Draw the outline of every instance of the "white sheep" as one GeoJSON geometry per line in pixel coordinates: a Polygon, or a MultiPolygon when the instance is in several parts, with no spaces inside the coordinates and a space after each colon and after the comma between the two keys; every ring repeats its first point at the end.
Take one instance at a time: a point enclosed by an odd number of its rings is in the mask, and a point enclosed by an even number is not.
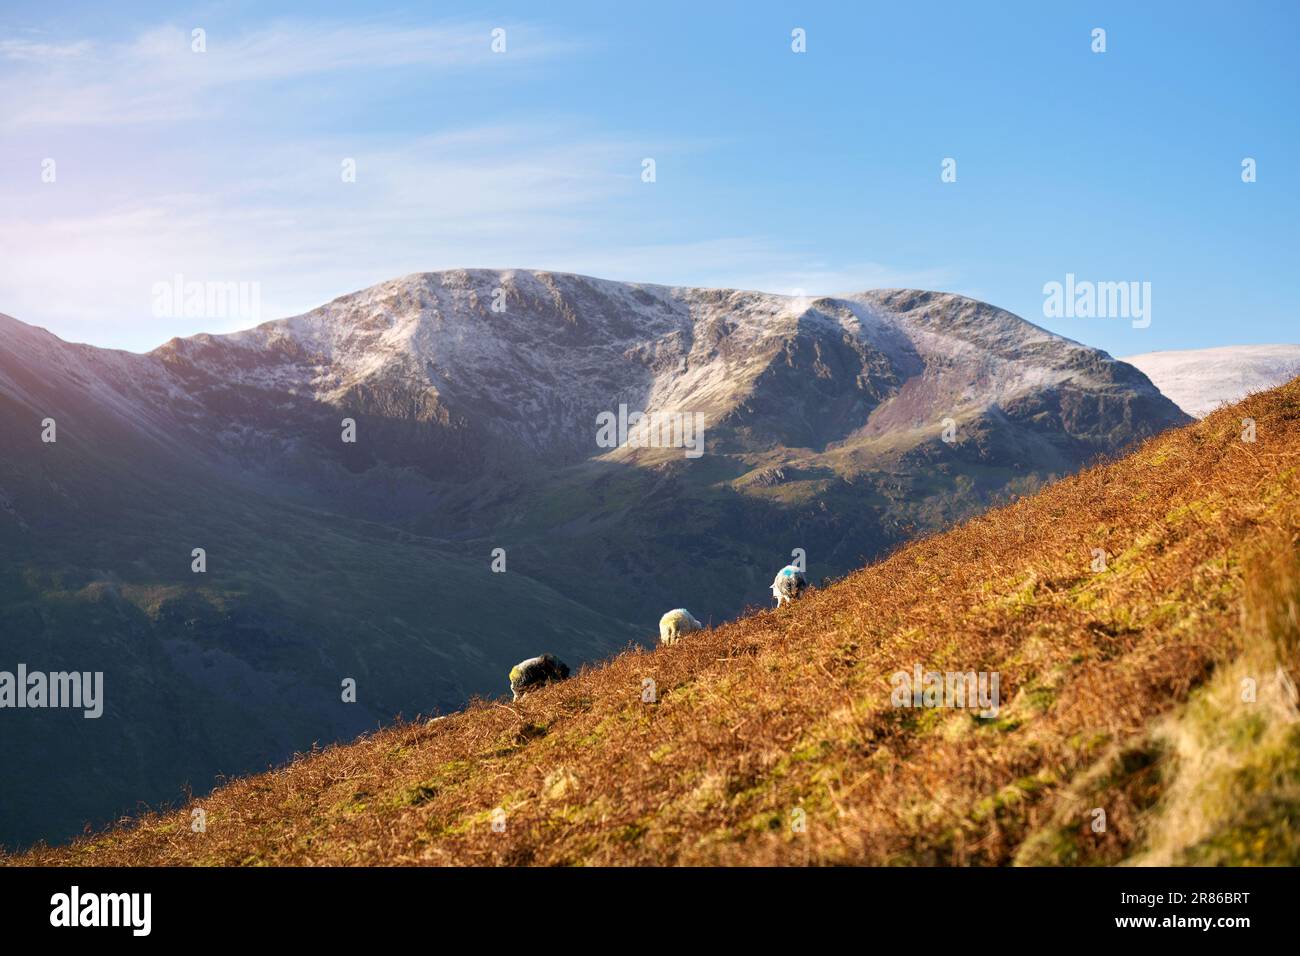
{"type": "Polygon", "coordinates": [[[783,603],[788,603],[800,597],[808,585],[803,572],[793,565],[787,565],[778,572],[771,587],[772,593],[777,602],[778,609],[783,603]]]}
{"type": "Polygon", "coordinates": [[[661,644],[666,646],[674,644],[687,634],[704,629],[703,625],[684,608],[679,608],[668,612],[662,616],[659,626],[661,644]]]}

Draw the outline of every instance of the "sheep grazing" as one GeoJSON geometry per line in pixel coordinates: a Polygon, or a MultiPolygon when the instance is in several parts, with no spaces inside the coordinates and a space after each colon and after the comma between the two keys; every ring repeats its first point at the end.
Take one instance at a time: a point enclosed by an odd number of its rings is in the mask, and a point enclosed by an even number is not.
{"type": "Polygon", "coordinates": [[[514,700],[518,700],[526,691],[567,679],[570,675],[569,666],[548,653],[521,662],[513,667],[508,676],[514,700]]]}
{"type": "Polygon", "coordinates": [[[703,625],[697,620],[686,609],[680,608],[666,613],[661,619],[659,624],[661,644],[666,646],[674,644],[687,634],[704,629],[703,625]]]}
{"type": "Polygon", "coordinates": [[[799,569],[792,565],[787,565],[778,572],[771,587],[771,591],[777,602],[778,609],[783,603],[788,603],[800,597],[808,586],[805,576],[799,569]]]}

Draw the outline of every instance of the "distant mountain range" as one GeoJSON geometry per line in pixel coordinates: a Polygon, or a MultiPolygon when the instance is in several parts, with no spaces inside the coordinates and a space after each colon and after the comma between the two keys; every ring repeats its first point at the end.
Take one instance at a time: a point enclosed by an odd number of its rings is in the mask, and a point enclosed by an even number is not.
{"type": "Polygon", "coordinates": [[[1300,374],[1300,345],[1248,345],[1189,350],[1160,351],[1125,357],[1125,361],[1140,369],[1169,398],[1188,414],[1200,419],[1222,405],[1235,403],[1251,393],[1273,388],[1300,374]]]}
{"type": "Polygon", "coordinates": [[[958,296],[911,290],[876,291],[842,298],[795,298],[732,290],[669,288],[534,271],[459,270],[404,277],[336,300],[309,313],[235,334],[175,339],[143,356],[67,343],[44,331],[0,315],[0,666],[105,672],[105,714],[98,721],[52,711],[0,711],[0,761],[5,769],[0,843],[62,838],[138,805],[177,798],[184,784],[204,793],[216,774],[252,771],[319,743],[351,737],[399,714],[458,708],[473,694],[501,695],[511,664],[547,650],[575,665],[654,638],[659,613],[682,605],[715,624],[767,599],[771,575],[802,549],[812,581],[845,574],[907,541],[1039,486],[1188,418],[1133,366],[1039,328],[999,308],[958,296]],[[659,447],[610,447],[609,434],[637,436],[637,412],[662,428],[659,447]],[[697,421],[704,429],[695,452],[676,441],[697,421]],[[357,702],[341,700],[345,679],[356,681],[357,702]],[[206,572],[193,572],[194,548],[205,549],[206,572]],[[57,441],[42,441],[45,419],[55,420],[57,441]]]}

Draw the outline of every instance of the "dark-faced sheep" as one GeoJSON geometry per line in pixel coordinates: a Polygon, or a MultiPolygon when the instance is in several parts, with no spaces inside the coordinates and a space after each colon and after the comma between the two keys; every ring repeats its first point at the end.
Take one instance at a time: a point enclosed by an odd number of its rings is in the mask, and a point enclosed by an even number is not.
{"type": "Polygon", "coordinates": [[[513,667],[508,676],[514,700],[518,700],[526,691],[567,679],[570,674],[569,666],[548,653],[521,662],[513,667]]]}

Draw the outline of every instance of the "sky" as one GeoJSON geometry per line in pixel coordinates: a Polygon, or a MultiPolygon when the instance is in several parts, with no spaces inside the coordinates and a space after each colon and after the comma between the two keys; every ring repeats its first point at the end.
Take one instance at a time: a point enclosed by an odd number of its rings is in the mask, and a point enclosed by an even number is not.
{"type": "Polygon", "coordinates": [[[1300,264],[1300,2],[1009,3],[418,3],[57,3],[8,0],[0,10],[0,311],[74,341],[144,352],[177,335],[228,331],[305,311],[354,290],[413,272],[466,267],[553,269],[621,280],[822,295],[901,285],[969,294],[1117,356],[1162,349],[1300,341],[1295,286],[1300,264]],[[1047,285],[1080,282],[1134,283],[1146,316],[1047,314],[1047,285]],[[159,295],[180,283],[245,283],[243,304],[188,314],[159,295]],[[1253,160],[1254,182],[1243,182],[1244,161],[1253,160]]]}

